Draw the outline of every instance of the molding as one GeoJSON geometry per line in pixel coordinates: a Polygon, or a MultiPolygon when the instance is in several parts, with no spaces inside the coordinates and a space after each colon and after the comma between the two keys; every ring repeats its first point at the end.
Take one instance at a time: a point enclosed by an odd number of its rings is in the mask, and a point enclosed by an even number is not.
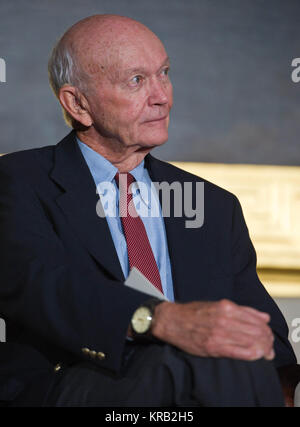
{"type": "Polygon", "coordinates": [[[264,286],[272,297],[277,298],[300,298],[300,271],[278,270],[258,270],[258,275],[260,279],[264,286]]]}
{"type": "Polygon", "coordinates": [[[235,194],[240,200],[249,232],[257,253],[258,266],[262,279],[272,296],[289,297],[300,297],[300,171],[300,167],[232,164],[219,164],[184,162],[171,162],[172,164],[198,176],[208,180],[235,194]]]}

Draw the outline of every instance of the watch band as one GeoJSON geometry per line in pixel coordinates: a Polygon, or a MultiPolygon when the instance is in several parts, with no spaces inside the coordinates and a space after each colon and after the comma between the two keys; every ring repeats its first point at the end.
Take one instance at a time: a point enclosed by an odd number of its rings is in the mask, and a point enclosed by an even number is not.
{"type": "Polygon", "coordinates": [[[142,333],[139,333],[134,330],[134,326],[131,322],[132,335],[135,340],[137,340],[147,342],[159,342],[159,340],[152,335],[151,332],[151,327],[153,323],[154,315],[155,310],[156,306],[165,301],[157,298],[152,298],[142,303],[142,305],[138,308],[144,307],[148,308],[150,310],[152,318],[149,327],[146,332],[142,333]]]}

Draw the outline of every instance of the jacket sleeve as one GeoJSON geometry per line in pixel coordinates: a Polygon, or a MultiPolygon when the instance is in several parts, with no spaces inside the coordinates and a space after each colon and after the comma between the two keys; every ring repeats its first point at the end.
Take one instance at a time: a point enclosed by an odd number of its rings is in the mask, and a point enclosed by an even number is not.
{"type": "MultiPolygon", "coordinates": [[[[8,324],[13,323],[23,332],[19,334],[31,339],[30,344],[51,358],[47,353],[48,349],[53,349],[54,354],[68,354],[76,360],[90,360],[103,367],[117,371],[120,367],[128,327],[133,310],[149,297],[143,293],[126,288],[123,283],[110,279],[103,274],[88,270],[84,265],[75,265],[70,262],[62,241],[57,236],[46,209],[33,189],[24,179],[17,179],[4,162],[0,162],[0,267],[1,275],[0,298],[0,312],[8,324]]],[[[10,340],[9,327],[6,338],[10,340]]]]}
{"type": "Polygon", "coordinates": [[[275,347],[275,358],[274,363],[276,367],[297,363],[295,355],[291,345],[288,340],[288,327],[284,318],[278,307],[260,281],[257,274],[256,267],[257,258],[256,253],[250,238],[239,201],[235,196],[234,212],[232,225],[233,239],[232,250],[233,268],[235,280],[235,302],[241,305],[247,305],[270,314],[271,318],[270,325],[273,331],[275,338],[274,349],[275,347]]]}

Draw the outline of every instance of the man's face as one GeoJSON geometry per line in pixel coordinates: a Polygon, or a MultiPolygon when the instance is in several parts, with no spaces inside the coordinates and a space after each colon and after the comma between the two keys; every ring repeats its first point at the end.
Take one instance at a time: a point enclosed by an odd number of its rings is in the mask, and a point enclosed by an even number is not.
{"type": "Polygon", "coordinates": [[[169,61],[163,45],[151,32],[134,37],[130,37],[113,44],[107,49],[109,53],[105,61],[100,61],[94,58],[93,65],[88,68],[89,74],[91,78],[87,97],[89,104],[94,126],[97,131],[102,137],[117,140],[125,147],[130,147],[134,151],[143,151],[163,144],[168,138],[169,113],[172,106],[172,85],[169,79],[169,61]]]}

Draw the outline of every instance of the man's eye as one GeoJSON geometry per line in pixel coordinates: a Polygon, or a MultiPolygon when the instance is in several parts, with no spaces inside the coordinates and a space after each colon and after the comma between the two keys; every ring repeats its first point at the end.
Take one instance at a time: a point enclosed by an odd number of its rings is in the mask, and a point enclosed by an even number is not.
{"type": "Polygon", "coordinates": [[[168,66],[166,69],[165,67],[162,71],[162,74],[165,76],[167,76],[169,72],[169,71],[170,70],[168,66]]]}
{"type": "Polygon", "coordinates": [[[135,85],[139,85],[142,81],[142,76],[136,75],[138,76],[134,76],[131,80],[131,82],[135,85]]]}

